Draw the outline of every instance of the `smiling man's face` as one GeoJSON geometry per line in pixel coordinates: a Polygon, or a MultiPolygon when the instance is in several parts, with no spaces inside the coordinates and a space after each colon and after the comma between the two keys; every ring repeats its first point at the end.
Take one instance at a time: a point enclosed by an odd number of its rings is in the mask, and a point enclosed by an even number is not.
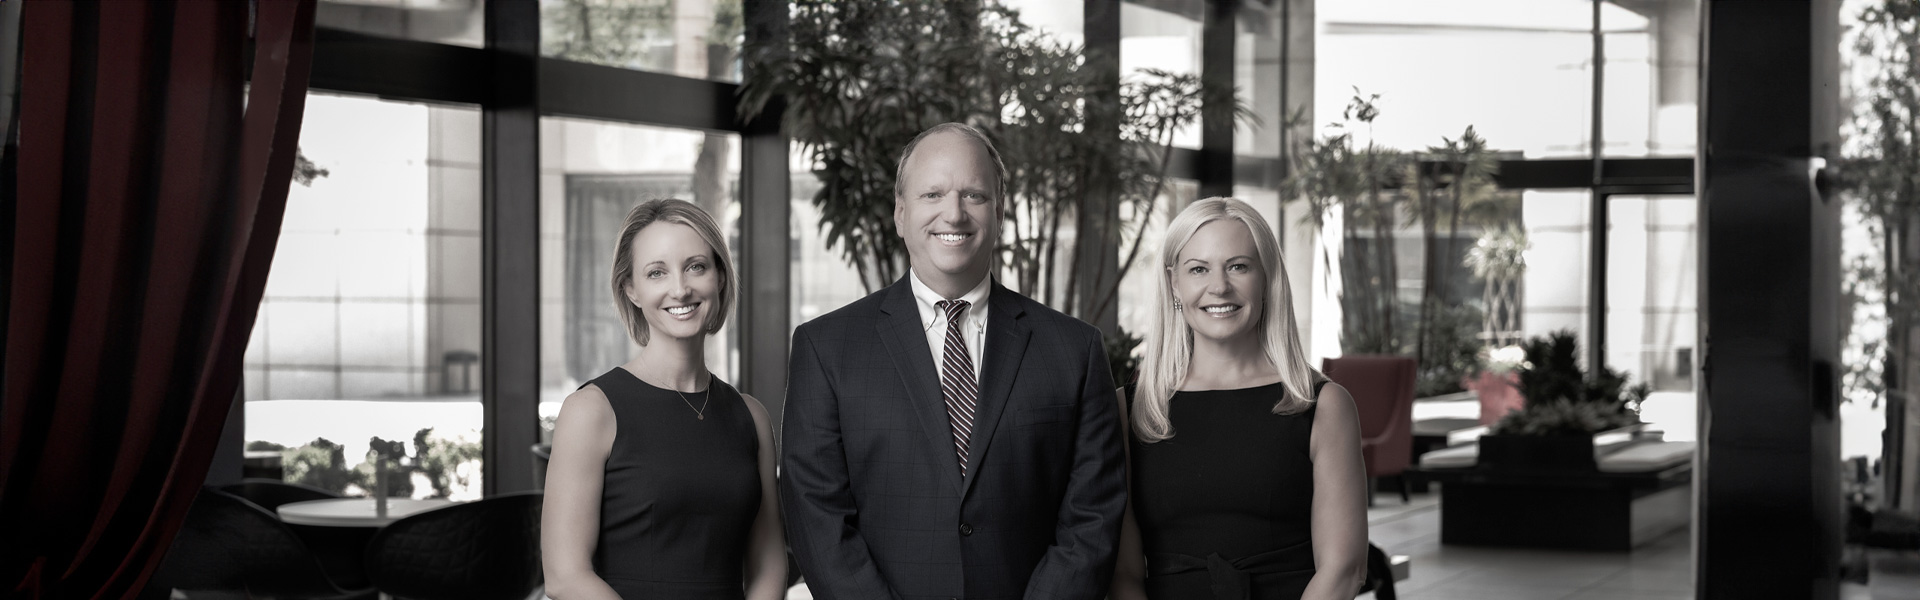
{"type": "Polygon", "coordinates": [[[946,131],[925,137],[913,150],[902,170],[901,192],[897,193],[894,215],[896,230],[908,249],[913,270],[923,283],[947,298],[957,298],[987,277],[998,229],[998,184],[991,158],[979,143],[961,133],[946,131]]]}

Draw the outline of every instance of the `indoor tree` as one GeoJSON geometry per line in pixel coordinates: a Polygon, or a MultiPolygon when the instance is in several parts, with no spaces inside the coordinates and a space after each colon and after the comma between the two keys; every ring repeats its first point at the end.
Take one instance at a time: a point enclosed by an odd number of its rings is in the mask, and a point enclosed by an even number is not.
{"type": "Polygon", "coordinates": [[[972,124],[993,138],[1007,166],[1009,196],[1001,204],[1003,232],[997,248],[1005,282],[1044,303],[1088,321],[1117,302],[1119,281],[1138,259],[1146,240],[1146,220],[1166,206],[1171,136],[1205,118],[1248,119],[1250,113],[1229,88],[1203,85],[1197,76],[1144,69],[1117,81],[1082,49],[1023,24],[1017,11],[992,3],[866,0],[849,2],[802,0],[792,3],[787,44],[748,48],[740,113],[750,118],[766,109],[772,97],[784,98],[783,129],[799,145],[822,187],[811,201],[821,210],[825,241],[854,267],[869,292],[904,276],[907,256],[892,223],[894,177],[900,150],[920,131],[946,121],[972,124]],[[1101,220],[1095,230],[1108,236],[1121,253],[1116,273],[1071,273],[1083,246],[1067,238],[1084,216],[1101,220]],[[1081,215],[1078,210],[1097,197],[1124,208],[1112,214],[1081,215]],[[1102,136],[1100,123],[1113,123],[1118,130],[1102,136]]]}

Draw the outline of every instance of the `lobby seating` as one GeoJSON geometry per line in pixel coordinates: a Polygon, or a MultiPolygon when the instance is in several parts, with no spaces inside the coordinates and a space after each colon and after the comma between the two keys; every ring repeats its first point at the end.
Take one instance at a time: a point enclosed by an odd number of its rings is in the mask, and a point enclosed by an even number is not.
{"type": "Polygon", "coordinates": [[[1369,479],[1369,507],[1378,478],[1391,477],[1397,478],[1403,502],[1410,502],[1406,480],[1401,474],[1411,464],[1412,434],[1412,408],[1417,363],[1411,357],[1355,355],[1323,359],[1322,371],[1328,378],[1346,388],[1356,404],[1361,430],[1363,458],[1369,479]]]}
{"type": "Polygon", "coordinates": [[[365,556],[366,571],[374,586],[386,595],[407,600],[523,600],[544,584],[539,552],[540,522],[543,497],[542,492],[521,492],[452,505],[400,519],[382,528],[368,544],[365,556]]]}
{"type": "Polygon", "coordinates": [[[220,490],[240,497],[270,512],[274,511],[280,506],[288,503],[341,497],[339,494],[315,487],[270,479],[248,478],[239,483],[222,486],[220,490]]]}
{"type": "Polygon", "coordinates": [[[200,492],[172,546],[147,588],[154,596],[167,589],[241,593],[251,597],[319,599],[371,599],[377,595],[373,590],[346,588],[329,579],[320,562],[299,537],[269,511],[238,496],[209,487],[200,492]]]}

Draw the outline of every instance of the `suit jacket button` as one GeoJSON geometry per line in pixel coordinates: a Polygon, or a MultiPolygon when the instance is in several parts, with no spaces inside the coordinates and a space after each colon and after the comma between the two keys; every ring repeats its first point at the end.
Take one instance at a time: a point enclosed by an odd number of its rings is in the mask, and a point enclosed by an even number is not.
{"type": "Polygon", "coordinates": [[[970,536],[973,532],[973,528],[970,524],[962,523],[959,530],[962,536],[970,536]]]}

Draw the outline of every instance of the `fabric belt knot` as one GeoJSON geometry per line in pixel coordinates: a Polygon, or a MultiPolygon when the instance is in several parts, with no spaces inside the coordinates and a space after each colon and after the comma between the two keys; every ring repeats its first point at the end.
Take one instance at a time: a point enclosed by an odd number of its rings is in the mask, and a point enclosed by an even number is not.
{"type": "Polygon", "coordinates": [[[1203,558],[1184,554],[1168,553],[1156,553],[1148,556],[1148,575],[1161,576],[1205,570],[1211,579],[1212,600],[1249,600],[1251,596],[1251,582],[1253,574],[1311,571],[1314,567],[1311,542],[1303,542],[1290,546],[1229,560],[1214,552],[1203,558]]]}

